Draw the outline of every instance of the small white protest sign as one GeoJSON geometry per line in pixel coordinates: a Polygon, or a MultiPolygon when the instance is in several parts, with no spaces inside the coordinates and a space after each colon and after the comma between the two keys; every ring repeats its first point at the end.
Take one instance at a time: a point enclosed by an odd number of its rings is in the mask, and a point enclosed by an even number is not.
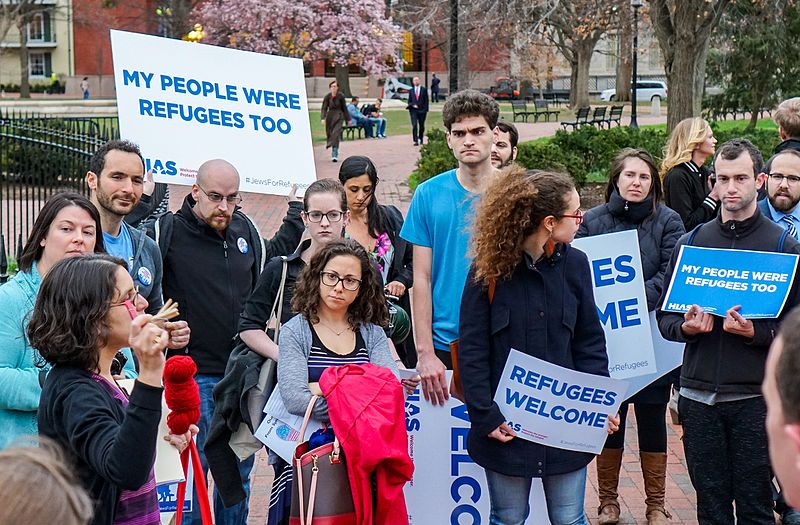
{"type": "Polygon", "coordinates": [[[147,169],[152,169],[156,182],[188,185],[195,181],[197,169],[205,160],[222,158],[234,165],[240,173],[240,191],[287,195],[293,183],[299,184],[300,193],[316,179],[302,60],[255,53],[134,33],[112,30],[111,38],[121,137],[140,144],[147,169]]]}
{"type": "Polygon", "coordinates": [[[583,373],[561,367],[515,350],[511,349],[494,397],[495,402],[511,427],[520,438],[544,445],[569,450],[599,454],[606,441],[608,416],[616,414],[624,397],[627,386],[625,382],[606,377],[583,373]]]}

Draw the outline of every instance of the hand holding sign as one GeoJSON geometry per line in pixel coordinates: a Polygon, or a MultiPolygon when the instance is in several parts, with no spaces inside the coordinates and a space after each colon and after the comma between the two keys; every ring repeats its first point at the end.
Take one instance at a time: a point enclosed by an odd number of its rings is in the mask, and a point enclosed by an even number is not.
{"type": "Polygon", "coordinates": [[[751,320],[743,318],[737,311],[742,308],[740,304],[727,310],[723,325],[723,330],[729,333],[742,336],[748,338],[752,338],[755,336],[755,332],[753,324],[751,320]]]}
{"type": "Polygon", "coordinates": [[[504,422],[494,430],[488,434],[488,437],[495,439],[501,442],[506,443],[510,441],[516,437],[516,433],[514,431],[508,424],[504,422]]]}
{"type": "Polygon", "coordinates": [[[705,312],[703,310],[700,306],[694,304],[684,315],[685,320],[681,327],[683,334],[690,337],[702,333],[709,333],[713,328],[713,319],[712,315],[705,312]]]}
{"type": "Polygon", "coordinates": [[[421,378],[422,384],[422,391],[425,399],[435,405],[444,405],[449,396],[448,391],[449,386],[445,376],[445,365],[432,353],[419,354],[419,359],[416,368],[421,378]]]}
{"type": "Polygon", "coordinates": [[[607,431],[609,435],[619,430],[619,426],[621,421],[619,413],[614,416],[608,416],[608,426],[607,431]]]}

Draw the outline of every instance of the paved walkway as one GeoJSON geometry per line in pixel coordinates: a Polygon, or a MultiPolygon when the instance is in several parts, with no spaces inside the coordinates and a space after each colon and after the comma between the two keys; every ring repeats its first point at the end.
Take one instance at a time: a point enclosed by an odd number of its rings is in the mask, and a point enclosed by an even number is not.
{"type": "MultiPolygon", "coordinates": [[[[415,167],[419,149],[413,146],[409,135],[377,139],[365,139],[341,143],[340,158],[358,154],[369,156],[375,163],[381,180],[377,194],[379,202],[394,204],[406,212],[411,197],[406,180],[415,167]]],[[[672,524],[697,524],[695,514],[696,498],[686,470],[683,449],[675,427],[668,423],[668,445],[667,508],[673,516],[672,524]]],[[[639,461],[634,414],[632,410],[626,428],[626,448],[620,482],[622,524],[645,524],[644,509],[644,490],[639,461]]],[[[275,231],[285,212],[285,199],[281,197],[247,194],[243,203],[244,210],[253,217],[266,236],[275,231]]],[[[258,456],[254,475],[249,523],[253,525],[265,524],[272,473],[263,453],[258,456]]],[[[522,142],[551,135],[560,127],[557,122],[532,124],[518,123],[522,142]]],[[[330,162],[330,153],[322,145],[315,147],[314,152],[318,178],[336,178],[339,164],[330,162]]],[[[595,515],[598,503],[596,474],[593,462],[589,468],[586,496],[587,515],[596,523],[595,515]]],[[[172,186],[170,208],[177,208],[186,192],[185,188],[172,186]]],[[[665,118],[640,117],[639,124],[652,124],[665,122],[665,118]]],[[[432,114],[431,118],[438,118],[439,114],[432,114]]]]}

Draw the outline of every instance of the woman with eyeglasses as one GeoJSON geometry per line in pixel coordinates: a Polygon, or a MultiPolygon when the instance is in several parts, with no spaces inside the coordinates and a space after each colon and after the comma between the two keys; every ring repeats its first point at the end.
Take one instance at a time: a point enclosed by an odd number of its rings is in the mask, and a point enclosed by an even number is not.
{"type": "MultiPolygon", "coordinates": [[[[308,238],[302,242],[294,253],[286,257],[286,276],[281,313],[281,319],[273,320],[284,324],[296,314],[291,307],[298,276],[317,252],[331,241],[341,239],[349,219],[346,199],[342,185],[334,179],[320,179],[309,185],[304,194],[301,217],[305,225],[308,238]]],[[[276,257],[269,261],[260,276],[256,287],[245,304],[239,319],[239,336],[248,347],[262,356],[278,361],[279,349],[272,339],[275,324],[269,325],[271,313],[279,296],[284,262],[282,257],[276,257]]],[[[268,521],[269,525],[288,524],[291,484],[282,481],[291,478],[291,466],[273,453],[270,458],[275,474],[275,481],[272,486],[268,521]]]]}
{"type": "MultiPolygon", "coordinates": [[[[475,257],[467,279],[461,304],[459,366],[471,426],[467,440],[468,451],[473,460],[485,469],[490,497],[491,523],[499,525],[523,524],[531,511],[528,504],[532,478],[542,478],[550,523],[554,525],[589,525],[584,510],[586,467],[595,455],[554,448],[518,438],[493,399],[511,348],[562,367],[600,376],[609,376],[604,335],[593,296],[590,268],[585,254],[569,246],[582,220],[579,196],[571,179],[566,175],[513,166],[501,177],[495,178],[485,191],[476,214],[472,240],[475,257]]],[[[619,418],[611,416],[608,421],[608,433],[618,429],[619,418]]]]}
{"type": "Polygon", "coordinates": [[[709,172],[704,166],[705,161],[715,153],[716,140],[713,135],[713,131],[705,120],[699,117],[683,119],[671,133],[666,147],[661,169],[664,188],[664,203],[679,214],[687,232],[700,224],[710,221],[716,216],[720,200],[715,189],[709,172]]]}
{"type": "MultiPolygon", "coordinates": [[[[31,344],[51,367],[44,384],[38,416],[39,433],[61,445],[74,460],[82,483],[96,503],[93,525],[127,524],[154,525],[161,523],[153,470],[162,404],[162,377],[169,334],[143,313],[149,304],[136,290],[123,260],[102,253],[63,259],[54,265],[44,278],[27,329],[27,335],[31,344]],[[130,346],[138,358],[140,373],[130,396],[117,384],[111,369],[116,353],[124,346],[130,346]]],[[[184,449],[198,428],[194,427],[184,435],[163,436],[180,451],[184,449]]]]}
{"type": "MultiPolygon", "coordinates": [[[[345,190],[350,216],[350,220],[346,227],[346,235],[360,243],[377,265],[384,283],[386,292],[390,295],[398,298],[397,304],[407,312],[411,312],[409,289],[413,286],[412,247],[398,235],[403,225],[403,215],[395,206],[379,204],[375,194],[379,181],[376,167],[367,156],[351,156],[344,160],[339,171],[339,179],[345,190]]],[[[409,336],[395,348],[404,365],[409,368],[415,368],[417,359],[413,338],[409,336]]],[[[409,326],[409,331],[413,334],[413,327],[409,326]]]]}
{"type": "MultiPolygon", "coordinates": [[[[662,186],[654,161],[647,151],[627,148],[620,151],[612,162],[606,192],[606,203],[587,211],[576,237],[583,237],[629,230],[637,230],[648,311],[656,310],[662,291],[664,274],[677,241],[685,232],[680,216],[662,203],[662,186]]],[[[665,508],[665,497],[667,433],[665,416],[673,375],[667,374],[625,401],[620,408],[620,431],[609,436],[604,449],[597,459],[597,469],[600,503],[598,510],[599,525],[619,523],[618,484],[625,440],[625,423],[629,405],[633,404],[636,416],[641,464],[646,496],[646,517],[648,525],[660,525],[668,523],[669,514],[665,508]]]]}
{"type": "MultiPolygon", "coordinates": [[[[76,193],[60,193],[51,197],[38,214],[18,262],[18,273],[7,283],[0,287],[0,429],[0,450],[24,435],[37,435],[37,411],[46,370],[36,366],[41,359],[36,351],[28,342],[25,331],[30,313],[33,308],[42,280],[54,265],[63,258],[74,257],[93,252],[105,252],[99,214],[94,205],[83,196],[76,193]]],[[[133,360],[129,359],[124,371],[131,377],[135,376],[133,360]]]]}
{"type": "MultiPolygon", "coordinates": [[[[397,376],[398,370],[391,354],[383,327],[388,321],[382,281],[363,247],[354,240],[337,240],[328,243],[318,251],[301,273],[295,287],[291,307],[298,314],[283,326],[280,335],[280,358],[278,362],[278,385],[287,411],[297,415],[304,415],[312,395],[322,395],[318,383],[323,371],[330,366],[370,363],[391,369],[397,376]]],[[[313,414],[318,420],[329,421],[327,405],[323,399],[316,403],[313,414]]]]}

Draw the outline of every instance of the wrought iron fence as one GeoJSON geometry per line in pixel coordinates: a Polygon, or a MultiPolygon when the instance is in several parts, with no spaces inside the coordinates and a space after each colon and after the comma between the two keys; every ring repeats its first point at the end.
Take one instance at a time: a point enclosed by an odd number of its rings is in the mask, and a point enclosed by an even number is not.
{"type": "Polygon", "coordinates": [[[85,178],[91,156],[103,143],[119,136],[117,117],[67,117],[7,111],[0,113],[0,284],[6,280],[10,266],[14,267],[30,229],[40,209],[52,194],[70,189],[88,195],[85,178]]]}

